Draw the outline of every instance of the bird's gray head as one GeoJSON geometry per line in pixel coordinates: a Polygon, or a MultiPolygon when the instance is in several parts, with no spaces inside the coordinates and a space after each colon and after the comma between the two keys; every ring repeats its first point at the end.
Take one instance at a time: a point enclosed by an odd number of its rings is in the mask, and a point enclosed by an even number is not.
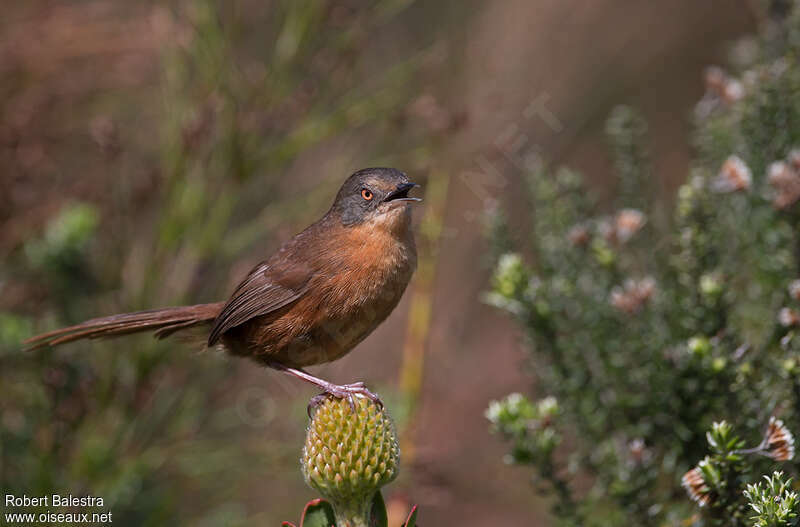
{"type": "Polygon", "coordinates": [[[345,181],[338,193],[330,212],[336,214],[344,225],[352,225],[370,221],[380,222],[389,225],[396,222],[408,219],[410,202],[422,201],[418,198],[408,196],[409,191],[418,185],[410,181],[405,173],[393,168],[378,167],[362,169],[354,173],[345,181]]]}

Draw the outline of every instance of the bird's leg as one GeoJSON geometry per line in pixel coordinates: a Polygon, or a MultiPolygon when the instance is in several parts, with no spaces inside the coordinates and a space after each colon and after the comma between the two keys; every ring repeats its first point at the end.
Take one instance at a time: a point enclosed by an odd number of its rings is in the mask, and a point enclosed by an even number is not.
{"type": "Polygon", "coordinates": [[[358,382],[349,384],[339,385],[330,382],[312,375],[299,368],[293,368],[277,363],[269,363],[269,366],[310,383],[320,388],[324,393],[314,397],[309,405],[309,410],[319,404],[329,394],[337,398],[343,399],[347,399],[354,411],[356,409],[355,396],[361,396],[365,397],[382,407],[383,403],[377,395],[368,390],[363,382],[358,382]]]}

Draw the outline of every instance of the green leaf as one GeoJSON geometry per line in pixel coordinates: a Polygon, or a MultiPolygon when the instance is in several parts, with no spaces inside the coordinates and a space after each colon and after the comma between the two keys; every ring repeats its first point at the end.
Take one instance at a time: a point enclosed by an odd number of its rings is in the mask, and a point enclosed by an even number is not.
{"type": "Polygon", "coordinates": [[[335,517],[333,507],[327,501],[320,499],[315,499],[307,503],[304,510],[300,527],[335,527],[335,517]]]}
{"type": "Polygon", "coordinates": [[[386,507],[380,491],[377,491],[373,498],[370,517],[370,527],[388,527],[388,521],[386,507]]]}
{"type": "Polygon", "coordinates": [[[408,517],[406,521],[403,525],[402,527],[415,527],[416,523],[417,511],[417,506],[415,505],[410,512],[408,517]]]}

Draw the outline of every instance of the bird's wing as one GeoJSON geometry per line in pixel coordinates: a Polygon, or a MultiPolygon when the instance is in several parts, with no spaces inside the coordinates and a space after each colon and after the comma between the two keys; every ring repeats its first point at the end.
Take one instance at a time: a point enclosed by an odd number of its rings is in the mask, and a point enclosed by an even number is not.
{"type": "Polygon", "coordinates": [[[288,265],[284,261],[268,262],[257,265],[237,288],[220,312],[215,321],[208,339],[209,347],[214,346],[225,332],[255,317],[264,315],[286,306],[300,298],[307,290],[313,271],[303,264],[288,265]]]}

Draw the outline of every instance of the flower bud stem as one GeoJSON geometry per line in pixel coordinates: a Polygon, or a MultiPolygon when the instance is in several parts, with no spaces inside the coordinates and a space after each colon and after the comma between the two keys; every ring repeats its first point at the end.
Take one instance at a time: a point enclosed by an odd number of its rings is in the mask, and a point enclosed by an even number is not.
{"type": "Polygon", "coordinates": [[[368,527],[370,518],[371,506],[371,499],[365,499],[360,502],[358,500],[344,501],[336,501],[332,502],[333,507],[336,520],[336,527],[368,527]]]}

